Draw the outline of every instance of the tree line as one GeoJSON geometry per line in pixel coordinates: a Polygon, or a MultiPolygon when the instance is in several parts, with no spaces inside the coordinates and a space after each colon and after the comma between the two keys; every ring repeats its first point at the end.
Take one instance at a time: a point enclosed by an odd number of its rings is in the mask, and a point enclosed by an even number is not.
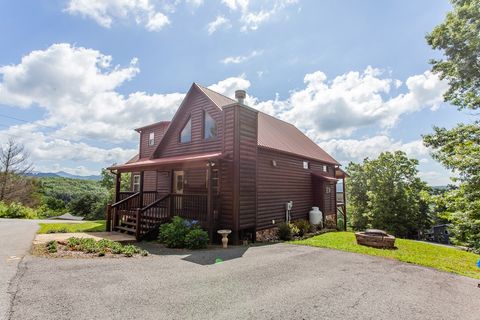
{"type": "Polygon", "coordinates": [[[480,106],[480,0],[451,0],[454,9],[447,14],[443,23],[437,26],[426,37],[428,44],[434,49],[443,52],[443,59],[431,59],[432,71],[448,82],[449,88],[444,96],[445,101],[457,107],[459,111],[469,111],[475,119],[470,123],[460,123],[451,129],[434,127],[432,133],[423,135],[423,142],[431,151],[433,158],[452,171],[452,185],[436,195],[417,175],[416,160],[407,158],[403,152],[382,153],[378,159],[366,159],[360,164],[349,163],[347,171],[351,176],[347,185],[351,217],[351,225],[355,230],[370,227],[386,229],[404,237],[418,237],[433,224],[441,222],[449,222],[454,243],[470,247],[480,253],[480,122],[477,117],[480,106]]]}

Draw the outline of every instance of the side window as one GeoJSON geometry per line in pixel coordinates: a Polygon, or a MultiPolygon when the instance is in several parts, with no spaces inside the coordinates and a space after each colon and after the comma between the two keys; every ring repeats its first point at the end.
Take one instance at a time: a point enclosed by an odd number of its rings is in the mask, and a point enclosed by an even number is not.
{"type": "Polygon", "coordinates": [[[326,165],[323,165],[323,171],[325,172],[329,171],[328,170],[326,165]]]}
{"type": "Polygon", "coordinates": [[[303,161],[303,168],[305,169],[309,169],[309,162],[307,161],[303,161]]]}
{"type": "Polygon", "coordinates": [[[208,112],[204,111],[204,139],[208,139],[215,138],[217,135],[217,125],[215,121],[210,115],[208,112]]]}
{"type": "Polygon", "coordinates": [[[191,142],[191,119],[189,119],[187,123],[185,125],[180,134],[180,142],[182,143],[186,143],[191,142]]]}
{"type": "Polygon", "coordinates": [[[140,175],[134,175],[133,178],[133,192],[139,192],[140,190],[140,175]]]}
{"type": "Polygon", "coordinates": [[[155,142],[154,133],[155,132],[151,132],[149,135],[148,145],[151,146],[153,146],[155,142]]]}

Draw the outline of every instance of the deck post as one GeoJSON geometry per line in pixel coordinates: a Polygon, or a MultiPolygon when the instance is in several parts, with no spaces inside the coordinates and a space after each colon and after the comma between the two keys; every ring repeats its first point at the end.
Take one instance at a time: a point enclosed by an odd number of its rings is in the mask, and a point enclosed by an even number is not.
{"type": "Polygon", "coordinates": [[[106,208],[106,231],[108,232],[112,231],[112,223],[111,225],[112,219],[111,208],[111,204],[108,204],[106,208]]]}
{"type": "Polygon", "coordinates": [[[345,182],[345,176],[343,176],[342,179],[343,202],[343,206],[344,224],[344,231],[348,230],[347,229],[347,219],[346,202],[346,196],[345,189],[346,191],[345,182]]]}
{"type": "Polygon", "coordinates": [[[137,208],[136,213],[136,225],[135,236],[137,241],[139,241],[141,236],[141,228],[142,224],[141,219],[141,209],[137,208]]]}
{"type": "Polygon", "coordinates": [[[140,177],[139,194],[139,207],[142,208],[144,207],[143,201],[144,183],[144,171],[141,171],[140,173],[140,177]]]}
{"type": "Polygon", "coordinates": [[[207,171],[207,219],[209,238],[210,244],[213,240],[213,229],[212,208],[212,162],[208,162],[207,165],[208,170],[207,171]]]}
{"type": "Polygon", "coordinates": [[[121,181],[121,172],[117,172],[116,175],[115,193],[115,202],[116,202],[120,201],[120,197],[121,181]]]}

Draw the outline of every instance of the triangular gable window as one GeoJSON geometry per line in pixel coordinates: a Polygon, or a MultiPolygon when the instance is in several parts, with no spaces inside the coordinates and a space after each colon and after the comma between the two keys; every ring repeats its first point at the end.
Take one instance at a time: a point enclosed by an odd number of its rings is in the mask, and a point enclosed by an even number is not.
{"type": "Polygon", "coordinates": [[[204,113],[204,139],[211,139],[216,137],[217,135],[217,125],[214,119],[211,117],[209,113],[205,112],[204,113]]]}
{"type": "Polygon", "coordinates": [[[191,117],[185,125],[180,134],[180,142],[182,143],[186,143],[191,142],[191,117]]]}

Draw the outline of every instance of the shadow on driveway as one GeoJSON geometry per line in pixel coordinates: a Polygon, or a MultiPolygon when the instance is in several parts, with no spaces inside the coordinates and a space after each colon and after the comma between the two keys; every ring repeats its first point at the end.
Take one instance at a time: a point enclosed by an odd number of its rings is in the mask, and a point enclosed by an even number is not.
{"type": "Polygon", "coordinates": [[[199,250],[177,249],[173,249],[167,248],[163,245],[153,242],[143,242],[136,245],[146,250],[152,255],[175,255],[184,256],[182,260],[205,266],[216,264],[242,257],[249,248],[263,246],[270,244],[256,244],[245,246],[234,246],[232,245],[225,249],[218,245],[212,245],[207,249],[199,250]]]}

